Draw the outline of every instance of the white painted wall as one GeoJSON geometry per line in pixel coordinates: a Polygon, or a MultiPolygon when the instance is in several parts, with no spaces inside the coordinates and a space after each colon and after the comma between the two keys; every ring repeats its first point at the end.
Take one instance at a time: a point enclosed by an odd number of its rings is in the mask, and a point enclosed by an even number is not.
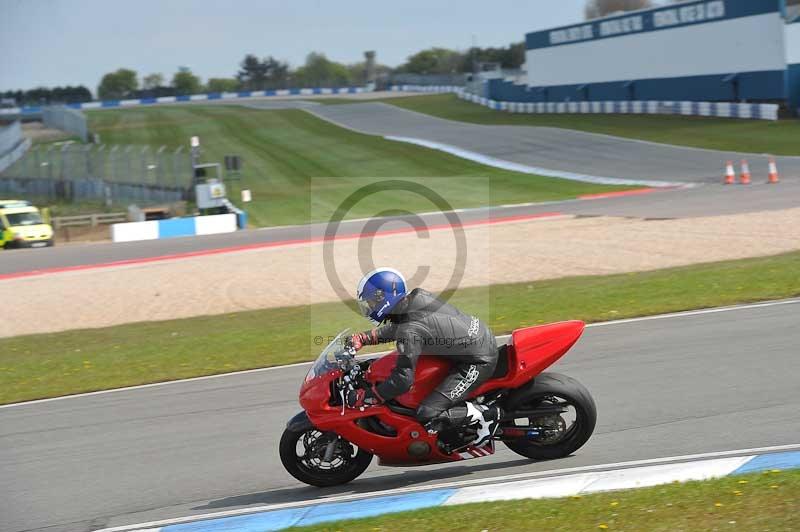
{"type": "Polygon", "coordinates": [[[620,81],[631,79],[661,78],[785,69],[786,50],[784,41],[787,35],[784,21],[777,12],[760,15],[602,39],[530,50],[526,52],[529,86],[545,86],[620,81]]]}
{"type": "Polygon", "coordinates": [[[158,221],[147,221],[143,222],[138,222],[120,223],[111,225],[111,236],[113,242],[125,242],[145,240],[151,240],[158,239],[159,233],[158,221]]]}
{"type": "Polygon", "coordinates": [[[787,64],[800,64],[800,23],[786,25],[785,37],[786,35],[786,44],[787,64]]]}
{"type": "Polygon", "coordinates": [[[235,214],[224,214],[220,215],[199,216],[195,218],[196,235],[204,235],[234,232],[237,230],[237,218],[235,214]]]}

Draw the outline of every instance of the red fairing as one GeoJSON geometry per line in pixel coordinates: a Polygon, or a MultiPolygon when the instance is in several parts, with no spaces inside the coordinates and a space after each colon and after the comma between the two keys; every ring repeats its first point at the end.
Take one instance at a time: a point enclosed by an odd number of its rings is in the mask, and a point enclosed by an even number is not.
{"type": "Polygon", "coordinates": [[[545,325],[518,329],[512,332],[512,336],[508,346],[508,359],[509,371],[505,376],[488,381],[478,388],[470,397],[478,396],[499,388],[516,388],[524,384],[556,362],[575,344],[580,337],[585,327],[585,322],[574,320],[545,325]]]}

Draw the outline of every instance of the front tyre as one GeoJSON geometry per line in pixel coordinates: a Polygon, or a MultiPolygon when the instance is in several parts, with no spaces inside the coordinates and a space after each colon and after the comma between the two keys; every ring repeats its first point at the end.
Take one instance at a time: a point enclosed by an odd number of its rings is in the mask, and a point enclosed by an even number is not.
{"type": "Polygon", "coordinates": [[[298,431],[286,429],[281,438],[279,451],[281,460],[286,470],[295,478],[307,484],[319,487],[326,487],[344,484],[356,478],[366,470],[372,459],[372,454],[359,448],[332,432],[322,432],[312,427],[298,431]]]}
{"type": "MultiPolygon", "coordinates": [[[[540,408],[562,408],[564,413],[536,417],[518,418],[505,420],[501,426],[507,427],[512,430],[521,426],[534,427],[535,436],[504,440],[505,445],[519,455],[536,460],[549,460],[568,456],[585,444],[592,434],[596,424],[597,411],[594,401],[587,389],[576,380],[565,375],[554,373],[543,373],[535,378],[534,385],[521,404],[516,405],[514,410],[531,411],[540,408]]],[[[513,411],[508,413],[513,417],[513,411]]]]}

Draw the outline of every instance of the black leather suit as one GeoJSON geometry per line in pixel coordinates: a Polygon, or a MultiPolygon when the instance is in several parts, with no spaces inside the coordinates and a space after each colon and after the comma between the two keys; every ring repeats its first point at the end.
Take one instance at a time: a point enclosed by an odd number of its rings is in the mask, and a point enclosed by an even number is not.
{"type": "Polygon", "coordinates": [[[417,362],[420,354],[446,356],[453,362],[450,373],[420,405],[417,411],[417,417],[423,424],[439,417],[453,420],[466,416],[466,408],[454,406],[464,402],[469,393],[492,376],[497,363],[498,353],[495,338],[489,327],[476,317],[465,314],[453,306],[439,300],[429,292],[418,288],[409,293],[392,311],[386,323],[373,331],[363,333],[362,337],[368,337],[368,343],[379,343],[396,341],[398,356],[397,364],[389,378],[375,388],[383,400],[389,400],[408,391],[413,384],[417,362]]]}

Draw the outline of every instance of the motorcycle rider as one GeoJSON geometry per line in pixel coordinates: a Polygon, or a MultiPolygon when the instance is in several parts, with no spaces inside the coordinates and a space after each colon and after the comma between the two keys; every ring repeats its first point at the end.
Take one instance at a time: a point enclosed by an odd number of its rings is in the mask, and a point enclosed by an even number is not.
{"type": "Polygon", "coordinates": [[[422,401],[416,412],[417,419],[433,434],[449,426],[473,426],[477,431],[477,437],[471,444],[478,446],[487,443],[495,433],[501,416],[500,408],[493,406],[489,407],[465,400],[470,393],[491,377],[497,364],[498,352],[494,336],[489,327],[476,317],[465,314],[450,304],[441,301],[429,292],[419,288],[407,293],[405,279],[396,269],[382,267],[367,273],[357,285],[357,302],[362,313],[380,327],[354,335],[347,340],[356,351],[365,345],[374,345],[395,340],[398,356],[397,363],[388,379],[364,393],[359,404],[375,404],[390,400],[408,391],[414,383],[417,360],[422,353],[449,357],[453,363],[450,372],[431,394],[422,401]]]}

